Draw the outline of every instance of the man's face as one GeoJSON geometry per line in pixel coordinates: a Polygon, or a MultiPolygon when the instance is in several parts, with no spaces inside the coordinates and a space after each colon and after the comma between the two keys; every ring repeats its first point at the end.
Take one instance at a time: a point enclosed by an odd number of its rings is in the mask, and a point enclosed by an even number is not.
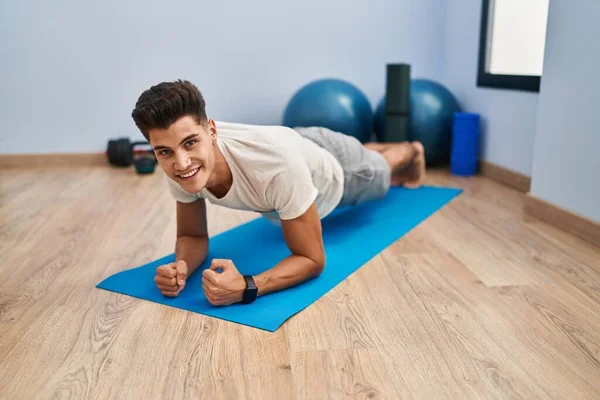
{"type": "Polygon", "coordinates": [[[190,193],[197,193],[207,185],[214,169],[215,162],[216,128],[213,120],[209,121],[205,127],[197,123],[193,117],[185,116],[178,120],[166,129],[153,129],[149,131],[149,138],[160,166],[167,176],[179,183],[182,188],[190,193]]]}

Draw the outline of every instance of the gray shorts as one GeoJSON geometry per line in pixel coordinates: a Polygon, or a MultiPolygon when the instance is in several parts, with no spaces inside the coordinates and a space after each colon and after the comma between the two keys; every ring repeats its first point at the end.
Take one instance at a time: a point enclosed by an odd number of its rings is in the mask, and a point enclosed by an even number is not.
{"type": "Polygon", "coordinates": [[[352,136],[319,127],[294,127],[293,129],[306,138],[332,153],[340,163],[344,172],[344,193],[339,206],[355,205],[371,200],[382,198],[387,194],[390,186],[391,172],[388,163],[380,153],[366,148],[361,142],[352,136]]]}

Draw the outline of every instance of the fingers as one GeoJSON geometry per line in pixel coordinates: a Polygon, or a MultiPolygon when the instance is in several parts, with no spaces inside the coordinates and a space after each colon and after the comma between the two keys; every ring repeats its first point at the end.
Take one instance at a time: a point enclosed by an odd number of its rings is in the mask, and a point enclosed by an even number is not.
{"type": "Polygon", "coordinates": [[[225,259],[213,259],[210,266],[210,270],[215,271],[218,269],[222,269],[224,271],[223,272],[230,268],[233,264],[231,260],[225,259]]]}
{"type": "Polygon", "coordinates": [[[206,299],[213,305],[218,306],[228,305],[237,301],[238,294],[239,290],[234,286],[239,273],[231,260],[227,259],[213,259],[209,268],[202,271],[202,286],[206,299]]]}
{"type": "Polygon", "coordinates": [[[227,305],[228,303],[218,295],[218,291],[217,294],[214,289],[213,289],[209,286],[203,281],[203,285],[202,286],[205,296],[211,305],[216,306],[218,306],[227,305]]]}
{"type": "Polygon", "coordinates": [[[180,286],[184,286],[187,278],[188,270],[187,263],[182,260],[178,260],[175,265],[176,269],[176,275],[177,281],[180,286]]]}
{"type": "Polygon", "coordinates": [[[187,266],[184,261],[179,261],[175,263],[163,265],[157,268],[154,280],[158,288],[164,296],[171,297],[177,297],[185,285],[185,282],[187,278],[187,266]]]}
{"type": "Polygon", "coordinates": [[[183,286],[176,286],[178,285],[172,286],[168,286],[157,284],[157,286],[160,291],[162,295],[169,297],[176,297],[180,294],[183,289],[183,286]]]}
{"type": "Polygon", "coordinates": [[[178,296],[181,291],[184,288],[180,286],[171,286],[157,285],[157,287],[161,293],[162,294],[166,296],[173,297],[174,297],[178,296]]]}
{"type": "Polygon", "coordinates": [[[168,265],[163,265],[157,268],[156,273],[158,275],[168,278],[175,278],[177,274],[174,264],[166,264],[168,265]]]}
{"type": "Polygon", "coordinates": [[[219,282],[219,278],[218,273],[213,270],[209,269],[205,269],[202,273],[203,278],[203,282],[206,280],[212,284],[218,286],[219,282]]]}
{"type": "Polygon", "coordinates": [[[223,291],[219,284],[219,274],[212,270],[208,269],[203,271],[202,286],[205,296],[211,305],[221,305],[220,296],[223,291]]]}
{"type": "Polygon", "coordinates": [[[207,286],[203,281],[203,285],[202,286],[205,296],[209,302],[210,303],[214,305],[215,301],[213,297],[212,291],[211,289],[207,287],[207,286]]]}
{"type": "Polygon", "coordinates": [[[158,275],[156,275],[154,279],[158,286],[159,285],[175,287],[177,286],[177,283],[175,278],[168,278],[164,276],[158,275]]]}
{"type": "Polygon", "coordinates": [[[219,285],[208,279],[204,277],[203,276],[202,281],[203,287],[207,287],[210,291],[214,293],[218,293],[221,289],[222,290],[219,286],[219,285]]]}

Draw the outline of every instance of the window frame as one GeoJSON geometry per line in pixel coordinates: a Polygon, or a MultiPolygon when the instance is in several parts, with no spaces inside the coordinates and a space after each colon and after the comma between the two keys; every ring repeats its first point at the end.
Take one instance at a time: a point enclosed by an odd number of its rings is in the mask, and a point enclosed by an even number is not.
{"type": "Polygon", "coordinates": [[[494,74],[486,71],[486,62],[488,58],[490,48],[488,35],[489,29],[489,22],[493,20],[491,13],[494,0],[482,0],[482,7],[480,29],[479,57],[478,64],[477,86],[502,89],[508,89],[535,92],[539,92],[540,88],[541,76],[531,75],[512,75],[494,74]]]}

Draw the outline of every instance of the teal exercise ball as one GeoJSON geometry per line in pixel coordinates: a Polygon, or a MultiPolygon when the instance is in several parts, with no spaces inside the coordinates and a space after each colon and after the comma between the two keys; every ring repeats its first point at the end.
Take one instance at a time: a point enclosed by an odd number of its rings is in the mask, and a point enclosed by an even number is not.
{"type": "Polygon", "coordinates": [[[377,141],[382,142],[384,141],[385,113],[386,97],[384,96],[377,105],[375,110],[374,117],[374,133],[377,141]]]}
{"type": "Polygon", "coordinates": [[[292,97],[288,103],[283,116],[283,125],[289,127],[305,127],[316,126],[323,127],[352,136],[364,143],[370,139],[373,129],[373,111],[370,103],[366,96],[355,85],[340,79],[329,78],[327,79],[320,79],[309,83],[299,89],[292,97]]]}
{"type": "Polygon", "coordinates": [[[441,84],[431,80],[423,79],[416,79],[411,81],[410,92],[410,114],[409,123],[411,140],[419,141],[424,145],[427,164],[432,165],[449,163],[450,157],[452,126],[454,113],[460,111],[459,103],[453,94],[441,84]]]}
{"type": "MultiPolygon", "coordinates": [[[[440,83],[426,79],[413,79],[410,84],[409,101],[409,140],[422,142],[424,146],[427,165],[448,164],[450,157],[452,127],[454,113],[460,111],[459,103],[453,94],[440,83]]],[[[374,133],[379,142],[384,137],[385,121],[385,105],[386,97],[384,96],[377,105],[374,114],[374,133]]]]}

